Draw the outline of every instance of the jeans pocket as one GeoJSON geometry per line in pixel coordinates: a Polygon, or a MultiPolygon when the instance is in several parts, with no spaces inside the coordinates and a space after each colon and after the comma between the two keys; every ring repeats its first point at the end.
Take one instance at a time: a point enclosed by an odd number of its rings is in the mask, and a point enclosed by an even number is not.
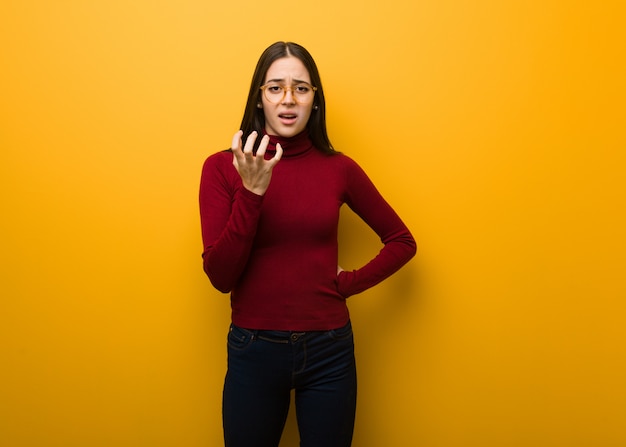
{"type": "Polygon", "coordinates": [[[229,348],[236,350],[243,350],[249,346],[254,339],[254,333],[246,329],[231,324],[227,338],[227,343],[229,348]]]}
{"type": "Polygon", "coordinates": [[[346,340],[352,338],[353,334],[351,323],[349,320],[346,325],[340,328],[334,329],[327,332],[330,338],[337,341],[346,340]]]}

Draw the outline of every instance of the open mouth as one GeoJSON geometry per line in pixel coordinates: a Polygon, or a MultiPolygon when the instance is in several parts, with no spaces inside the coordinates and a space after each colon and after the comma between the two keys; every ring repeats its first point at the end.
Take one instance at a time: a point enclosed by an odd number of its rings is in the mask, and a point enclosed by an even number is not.
{"type": "Polygon", "coordinates": [[[297,115],[295,114],[283,113],[285,114],[280,114],[278,115],[280,120],[284,123],[289,124],[295,122],[297,115]]]}

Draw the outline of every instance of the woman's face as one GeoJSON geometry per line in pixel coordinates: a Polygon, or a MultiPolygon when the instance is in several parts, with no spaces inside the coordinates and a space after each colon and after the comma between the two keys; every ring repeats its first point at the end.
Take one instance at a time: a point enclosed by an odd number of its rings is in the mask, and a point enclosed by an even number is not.
{"type": "Polygon", "coordinates": [[[269,85],[261,95],[265,121],[265,130],[267,134],[285,137],[291,137],[297,135],[305,129],[313,108],[314,90],[307,94],[302,93],[311,82],[309,73],[302,62],[296,57],[290,56],[275,60],[267,71],[264,84],[269,85]],[[282,90],[278,87],[287,87],[288,89],[282,90]],[[293,89],[298,89],[295,93],[293,89]]]}

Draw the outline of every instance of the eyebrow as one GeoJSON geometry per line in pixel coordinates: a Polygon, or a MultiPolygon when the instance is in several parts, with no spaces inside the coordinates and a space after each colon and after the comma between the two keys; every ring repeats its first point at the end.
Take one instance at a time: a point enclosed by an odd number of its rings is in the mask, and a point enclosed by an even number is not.
{"type": "MultiPolygon", "coordinates": [[[[311,85],[311,83],[307,81],[296,79],[294,79],[292,80],[294,84],[298,84],[303,83],[311,85]]],[[[267,83],[271,82],[284,83],[285,81],[285,79],[271,79],[267,81],[267,83]]]]}

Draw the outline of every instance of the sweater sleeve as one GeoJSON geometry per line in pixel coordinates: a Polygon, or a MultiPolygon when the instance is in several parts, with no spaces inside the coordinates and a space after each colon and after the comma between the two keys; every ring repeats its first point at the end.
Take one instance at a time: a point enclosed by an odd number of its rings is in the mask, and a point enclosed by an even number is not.
{"type": "Polygon", "coordinates": [[[218,153],[208,158],[204,164],[201,177],[199,198],[202,234],[204,249],[202,256],[204,270],[214,287],[220,291],[226,293],[232,290],[246,266],[254,239],[260,214],[263,197],[250,192],[242,186],[240,178],[232,164],[232,158],[224,153],[218,153]]]}
{"type": "Polygon", "coordinates": [[[346,174],[347,187],[345,200],[347,205],[379,236],[383,246],[379,253],[367,263],[357,270],[341,272],[338,277],[338,287],[339,293],[346,297],[359,293],[379,283],[393,274],[411,259],[416,254],[416,243],[408,228],[382,196],[362,169],[352,160],[348,158],[348,168],[346,174]]]}

